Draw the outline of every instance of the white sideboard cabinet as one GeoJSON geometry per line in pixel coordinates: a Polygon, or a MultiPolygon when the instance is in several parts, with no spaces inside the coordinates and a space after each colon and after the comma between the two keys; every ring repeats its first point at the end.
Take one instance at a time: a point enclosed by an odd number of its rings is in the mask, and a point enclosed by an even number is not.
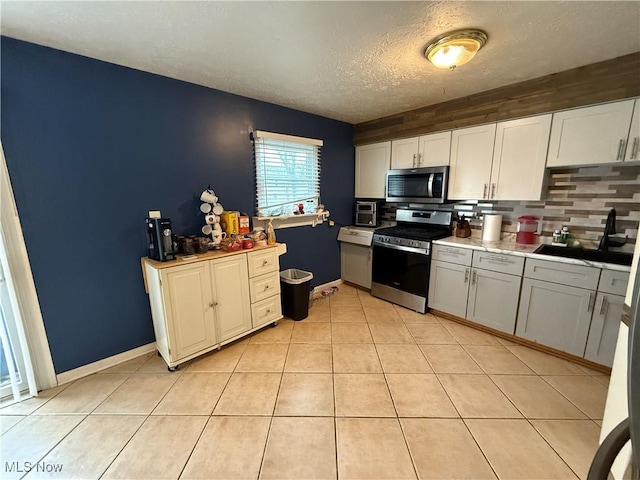
{"type": "Polygon", "coordinates": [[[260,249],[230,253],[214,252],[200,255],[195,259],[159,262],[145,258],[142,262],[146,288],[148,292],[158,353],[164,358],[170,370],[174,370],[178,365],[263,327],[282,318],[280,292],[278,252],[273,246],[260,249]]]}

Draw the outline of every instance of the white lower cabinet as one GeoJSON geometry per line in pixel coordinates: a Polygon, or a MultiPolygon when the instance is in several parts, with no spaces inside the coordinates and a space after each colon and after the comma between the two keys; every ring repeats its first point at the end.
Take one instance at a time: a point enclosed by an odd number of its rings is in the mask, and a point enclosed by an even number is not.
{"type": "Polygon", "coordinates": [[[227,340],[251,329],[252,325],[250,303],[247,263],[246,255],[237,255],[224,260],[216,260],[210,262],[214,295],[214,308],[218,330],[218,338],[220,342],[227,340]]]}
{"type": "Polygon", "coordinates": [[[466,313],[468,290],[468,283],[470,272],[469,266],[439,261],[432,261],[431,266],[428,299],[428,307],[461,317],[465,319],[466,313]]]}
{"type": "Polygon", "coordinates": [[[598,292],[596,300],[596,307],[593,313],[584,358],[603,365],[612,366],[613,362],[624,302],[624,296],[618,295],[614,295],[598,292]]]}
{"type": "Polygon", "coordinates": [[[621,294],[625,291],[629,273],[576,265],[569,265],[556,262],[527,259],[523,283],[522,294],[517,323],[516,335],[587,359],[611,367],[613,359],[624,298],[621,294]]]}
{"type": "Polygon", "coordinates": [[[341,276],[342,280],[370,289],[372,280],[372,247],[341,242],[340,248],[341,266],[341,276]]]}
{"type": "Polygon", "coordinates": [[[595,295],[594,291],[566,285],[562,285],[543,280],[524,278],[522,288],[522,299],[520,305],[517,322],[516,335],[578,356],[583,356],[588,333],[591,316],[591,310],[595,295]]]}
{"type": "Polygon", "coordinates": [[[146,285],[148,291],[158,352],[165,360],[170,369],[186,361],[240,337],[268,323],[272,323],[282,318],[280,299],[279,267],[278,256],[274,247],[248,253],[239,253],[215,259],[206,259],[186,264],[165,264],[144,259],[143,263],[146,285]]]}
{"type": "Polygon", "coordinates": [[[521,256],[487,252],[449,245],[434,244],[430,275],[428,307],[444,312],[578,356],[602,365],[612,366],[629,273],[580,265],[526,258],[521,256]]]}
{"type": "Polygon", "coordinates": [[[471,251],[448,246],[434,245],[434,258],[447,259],[452,261],[432,260],[429,294],[429,307],[448,313],[512,334],[514,333],[516,315],[520,290],[521,275],[524,259],[514,256],[476,251],[471,251]],[[484,268],[476,268],[480,264],[484,268]]]}
{"type": "Polygon", "coordinates": [[[165,299],[162,303],[166,325],[166,336],[169,341],[165,352],[172,358],[179,359],[203,350],[217,343],[217,338],[214,319],[213,300],[213,294],[209,269],[209,265],[205,263],[180,266],[161,272],[160,278],[161,296],[165,299]]]}
{"type": "Polygon", "coordinates": [[[473,321],[510,334],[514,334],[520,290],[521,277],[503,273],[473,268],[471,279],[467,304],[466,318],[473,321]]]}

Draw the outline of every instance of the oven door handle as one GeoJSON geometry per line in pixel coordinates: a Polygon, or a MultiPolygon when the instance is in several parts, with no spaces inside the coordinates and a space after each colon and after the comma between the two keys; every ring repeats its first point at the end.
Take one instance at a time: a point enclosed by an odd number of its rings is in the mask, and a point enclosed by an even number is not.
{"type": "Polygon", "coordinates": [[[428,185],[428,196],[429,198],[433,198],[433,185],[435,173],[431,173],[429,176],[428,185]]]}
{"type": "Polygon", "coordinates": [[[377,246],[385,248],[393,249],[422,255],[427,256],[430,254],[428,249],[413,247],[396,245],[384,243],[374,240],[372,243],[373,246],[377,246]]]}

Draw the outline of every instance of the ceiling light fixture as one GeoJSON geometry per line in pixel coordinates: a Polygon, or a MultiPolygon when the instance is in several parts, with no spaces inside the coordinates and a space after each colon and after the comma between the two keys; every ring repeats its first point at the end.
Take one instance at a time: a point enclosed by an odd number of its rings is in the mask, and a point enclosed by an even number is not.
{"type": "Polygon", "coordinates": [[[487,40],[487,35],[484,31],[472,29],[464,29],[441,35],[432,40],[428,45],[424,53],[425,57],[434,64],[437,68],[448,68],[452,70],[456,67],[464,64],[470,61],[476,54],[479,49],[483,47],[487,40]]]}

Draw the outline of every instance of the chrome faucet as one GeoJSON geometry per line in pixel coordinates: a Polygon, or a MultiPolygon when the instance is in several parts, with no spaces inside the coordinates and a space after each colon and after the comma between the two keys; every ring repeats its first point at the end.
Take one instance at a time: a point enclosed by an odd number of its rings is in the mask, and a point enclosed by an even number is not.
{"type": "Polygon", "coordinates": [[[598,250],[601,251],[607,251],[610,246],[615,247],[620,247],[626,243],[626,237],[624,241],[615,241],[610,239],[609,236],[616,234],[616,230],[615,226],[616,220],[616,213],[615,209],[611,209],[608,214],[606,221],[604,233],[599,243],[598,250]]]}

